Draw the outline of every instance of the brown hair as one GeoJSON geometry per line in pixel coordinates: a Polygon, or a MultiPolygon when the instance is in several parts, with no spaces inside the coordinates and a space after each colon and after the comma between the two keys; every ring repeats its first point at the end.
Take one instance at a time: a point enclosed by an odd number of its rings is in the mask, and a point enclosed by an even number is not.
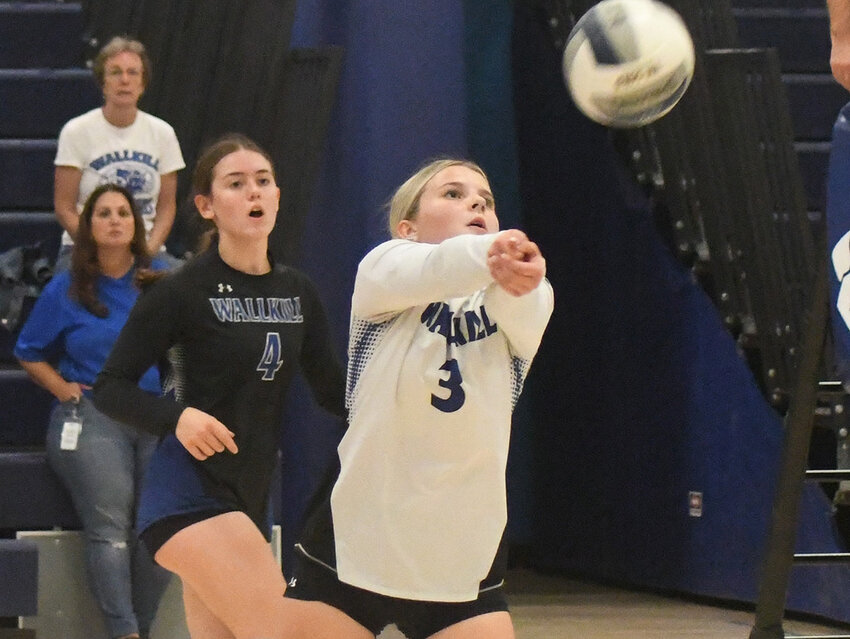
{"type": "Polygon", "coordinates": [[[146,88],[149,82],[151,73],[151,64],[150,59],[143,44],[136,40],[123,36],[115,36],[105,45],[100,50],[94,60],[92,69],[96,80],[99,86],[103,88],[105,80],[105,69],[108,59],[123,52],[129,52],[138,55],[142,63],[142,78],[143,86],[146,88]]]}
{"type": "Polygon", "coordinates": [[[102,273],[98,259],[98,247],[91,232],[91,221],[97,202],[104,193],[113,192],[121,194],[127,201],[134,219],[134,235],[130,245],[130,251],[136,258],[137,278],[140,270],[150,270],[151,258],[147,251],[146,236],[143,220],[132,195],[124,186],[107,182],[94,189],[87,199],[79,218],[79,225],[72,251],[70,272],[71,278],[70,295],[91,313],[100,318],[108,317],[108,308],[97,297],[97,279],[102,273]]]}
{"type": "Polygon", "coordinates": [[[388,203],[388,224],[390,235],[394,238],[398,237],[397,226],[403,220],[411,220],[416,218],[422,193],[427,183],[439,172],[451,166],[463,166],[477,172],[487,179],[486,174],[480,166],[471,161],[447,157],[429,161],[408,178],[395,192],[388,203]]]}
{"type": "MultiPolygon", "coordinates": [[[[246,150],[258,153],[264,157],[270,164],[273,178],[275,174],[274,163],[270,155],[251,139],[241,133],[228,133],[214,141],[204,148],[196,161],[192,177],[192,197],[199,195],[209,196],[211,193],[215,167],[225,156],[240,150],[246,150]]],[[[205,250],[217,238],[217,229],[212,221],[201,218],[201,234],[197,253],[205,250]]]]}

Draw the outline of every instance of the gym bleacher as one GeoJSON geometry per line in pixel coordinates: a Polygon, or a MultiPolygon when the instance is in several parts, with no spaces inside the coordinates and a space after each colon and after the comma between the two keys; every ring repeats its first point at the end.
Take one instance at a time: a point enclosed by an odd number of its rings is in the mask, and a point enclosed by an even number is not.
{"type": "MultiPolygon", "coordinates": [[[[53,257],[58,249],[60,230],[52,211],[52,163],[58,131],[67,119],[100,103],[99,92],[84,61],[83,10],[79,2],[0,3],[0,173],[4,176],[0,183],[0,253],[15,247],[41,244],[43,252],[53,257]]],[[[77,529],[79,524],[66,491],[47,464],[43,448],[46,422],[52,401],[50,394],[33,384],[11,356],[15,333],[0,327],[0,487],[0,603],[0,631],[10,636],[35,636],[32,630],[17,629],[17,616],[36,615],[38,573],[37,546],[33,541],[13,538],[17,531],[60,528],[77,529]]]]}
{"type": "MultiPolygon", "coordinates": [[[[0,252],[16,247],[42,243],[44,253],[54,256],[58,248],[61,230],[52,212],[53,159],[58,131],[67,119],[99,104],[99,91],[85,65],[83,39],[83,11],[80,3],[39,2],[22,3],[0,3],[0,173],[4,176],[0,183],[0,252]]],[[[34,386],[15,362],[11,352],[14,334],[0,328],[0,444],[7,447],[41,447],[50,397],[46,392],[34,386]]]]}

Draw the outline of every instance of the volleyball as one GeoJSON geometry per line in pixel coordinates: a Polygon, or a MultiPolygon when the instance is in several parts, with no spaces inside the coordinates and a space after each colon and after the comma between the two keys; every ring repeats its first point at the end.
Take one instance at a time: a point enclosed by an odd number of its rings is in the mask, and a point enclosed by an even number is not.
{"type": "Polygon", "coordinates": [[[602,0],[581,16],[569,35],[563,56],[563,73],[566,84],[576,106],[588,117],[603,125],[619,128],[635,128],[651,123],[669,112],[683,96],[693,77],[695,58],[693,41],[685,23],[676,11],[658,0],[602,0]]]}

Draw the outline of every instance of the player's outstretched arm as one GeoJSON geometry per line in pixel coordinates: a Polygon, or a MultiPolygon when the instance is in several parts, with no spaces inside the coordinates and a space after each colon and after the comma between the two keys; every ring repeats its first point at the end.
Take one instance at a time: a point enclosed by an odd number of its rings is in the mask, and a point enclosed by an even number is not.
{"type": "Polygon", "coordinates": [[[488,252],[488,266],[495,285],[487,294],[487,312],[508,339],[512,353],[516,356],[529,359],[536,353],[554,307],[553,289],[545,279],[546,263],[537,245],[521,232],[513,229],[498,233],[488,252]]]}

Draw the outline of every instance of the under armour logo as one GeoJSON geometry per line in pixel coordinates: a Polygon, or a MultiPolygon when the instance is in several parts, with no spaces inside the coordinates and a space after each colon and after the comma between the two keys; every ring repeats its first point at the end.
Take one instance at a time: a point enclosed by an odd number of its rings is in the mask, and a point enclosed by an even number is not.
{"type": "Polygon", "coordinates": [[[289,587],[295,587],[297,582],[297,578],[295,577],[293,577],[289,582],[289,587]]]}
{"type": "Polygon", "coordinates": [[[232,286],[228,284],[219,283],[218,286],[218,292],[222,293],[223,292],[227,291],[228,292],[232,292],[232,286]]]}

